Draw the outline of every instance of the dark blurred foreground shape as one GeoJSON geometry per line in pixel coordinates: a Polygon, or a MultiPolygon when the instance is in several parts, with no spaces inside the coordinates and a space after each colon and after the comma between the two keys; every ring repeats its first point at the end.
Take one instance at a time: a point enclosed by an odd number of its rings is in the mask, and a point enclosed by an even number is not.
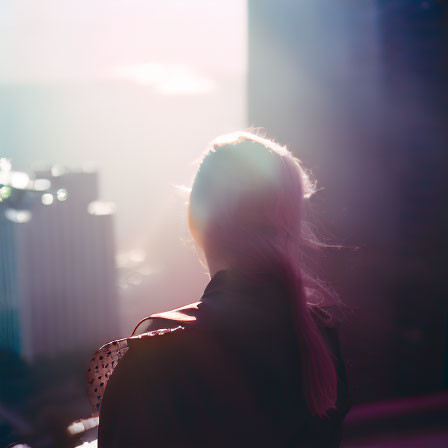
{"type": "MultiPolygon", "coordinates": [[[[363,2],[318,0],[312,2],[249,0],[249,59],[248,100],[249,126],[264,126],[268,134],[287,144],[313,172],[324,190],[315,195],[316,212],[326,231],[348,247],[357,245],[358,251],[344,250],[327,256],[322,266],[323,277],[333,282],[346,303],[353,308],[354,315],[345,326],[343,344],[353,402],[357,403],[381,400],[391,401],[417,397],[408,406],[413,406],[427,394],[438,394],[447,389],[447,313],[446,260],[448,249],[448,175],[447,127],[448,95],[447,1],[380,0],[363,2]]],[[[408,420],[408,429],[428,425],[428,418],[408,420]]],[[[356,433],[353,424],[348,424],[347,435],[356,433]]],[[[368,420],[370,413],[368,406],[361,414],[368,420]]],[[[439,414],[434,423],[446,422],[439,414]]],[[[378,421],[378,415],[372,412],[372,419],[378,421]]]]}
{"type": "Polygon", "coordinates": [[[180,447],[244,447],[248,446],[271,447],[307,446],[338,447],[340,443],[342,422],[350,407],[347,395],[345,369],[340,353],[337,331],[328,321],[328,314],[320,310],[313,310],[312,315],[334,358],[338,381],[336,406],[328,410],[325,416],[316,417],[308,406],[300,378],[304,371],[294,318],[291,312],[290,292],[284,280],[271,273],[247,276],[229,267],[214,274],[199,301],[171,312],[157,314],[141,322],[135,330],[136,337],[128,339],[126,349],[121,342],[110,344],[92,357],[90,380],[94,405],[100,407],[99,441],[102,448],[129,446],[180,447]],[[108,373],[117,359],[117,353],[127,349],[109,379],[108,373]],[[101,401],[104,383],[106,387],[101,401]]]}
{"type": "Polygon", "coordinates": [[[0,446],[16,441],[27,442],[34,447],[64,446],[68,440],[66,428],[75,418],[88,416],[90,411],[85,394],[85,371],[87,362],[93,350],[117,336],[118,330],[118,308],[116,283],[113,204],[98,201],[98,172],[88,169],[71,171],[56,167],[28,174],[14,171],[7,160],[1,159],[0,182],[0,446]]]}

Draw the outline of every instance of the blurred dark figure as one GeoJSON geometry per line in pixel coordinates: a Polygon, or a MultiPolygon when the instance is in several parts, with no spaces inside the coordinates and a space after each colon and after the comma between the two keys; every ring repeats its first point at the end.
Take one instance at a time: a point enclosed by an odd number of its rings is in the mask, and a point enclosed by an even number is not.
{"type": "Polygon", "coordinates": [[[131,338],[113,342],[104,347],[92,358],[89,370],[89,389],[92,401],[100,409],[99,444],[100,448],[150,446],[280,446],[337,447],[341,441],[341,424],[348,410],[345,373],[332,312],[336,307],[333,295],[306,270],[303,261],[310,248],[322,246],[304,218],[308,199],[314,191],[314,186],[296,158],[286,148],[252,134],[240,132],[216,139],[203,157],[190,195],[189,214],[190,230],[205,256],[211,279],[200,301],[180,309],[152,316],[140,322],[131,338]]]}

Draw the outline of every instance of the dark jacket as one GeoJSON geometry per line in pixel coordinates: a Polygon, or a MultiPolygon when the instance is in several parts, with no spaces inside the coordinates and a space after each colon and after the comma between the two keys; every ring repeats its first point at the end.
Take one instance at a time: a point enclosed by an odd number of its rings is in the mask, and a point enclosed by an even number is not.
{"type": "MultiPolygon", "coordinates": [[[[326,418],[311,417],[307,409],[301,388],[300,356],[287,296],[282,284],[270,276],[249,280],[230,270],[223,270],[214,275],[199,302],[171,312],[155,315],[142,321],[135,330],[135,337],[122,341],[126,346],[114,363],[116,367],[107,384],[100,409],[99,448],[148,447],[235,447],[243,446],[300,447],[338,447],[341,440],[341,424],[348,410],[345,371],[339,348],[336,329],[323,325],[317,313],[315,317],[329,346],[335,355],[339,384],[337,410],[330,411],[326,418]],[[170,331],[153,331],[168,327],[170,331]]],[[[102,353],[111,355],[107,347],[102,353]]],[[[96,391],[100,385],[92,383],[96,391]]]]}

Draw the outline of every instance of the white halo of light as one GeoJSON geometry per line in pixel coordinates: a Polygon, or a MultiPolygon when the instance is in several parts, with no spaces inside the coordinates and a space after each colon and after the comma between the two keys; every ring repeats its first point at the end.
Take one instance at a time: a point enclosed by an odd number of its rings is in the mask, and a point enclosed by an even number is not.
{"type": "Polygon", "coordinates": [[[116,68],[111,71],[113,78],[130,81],[143,86],[152,87],[155,92],[165,95],[187,95],[204,94],[212,92],[215,88],[215,83],[213,79],[201,73],[193,67],[183,64],[165,64],[154,62],[148,63],[126,65],[116,68]]]}
{"type": "Polygon", "coordinates": [[[30,181],[30,179],[27,173],[21,172],[17,172],[16,170],[11,176],[11,185],[13,188],[20,189],[25,189],[28,185],[30,181]]]}
{"type": "Polygon", "coordinates": [[[51,181],[47,179],[35,179],[34,182],[34,189],[39,191],[43,191],[48,190],[51,186],[51,181]]]}
{"type": "Polygon", "coordinates": [[[13,222],[21,224],[24,223],[29,222],[31,219],[32,215],[31,211],[27,210],[18,210],[9,208],[5,210],[5,217],[9,220],[13,222]]]}
{"type": "Polygon", "coordinates": [[[108,215],[115,213],[116,209],[116,205],[112,202],[100,201],[93,201],[88,204],[88,213],[91,215],[97,216],[108,215]]]}

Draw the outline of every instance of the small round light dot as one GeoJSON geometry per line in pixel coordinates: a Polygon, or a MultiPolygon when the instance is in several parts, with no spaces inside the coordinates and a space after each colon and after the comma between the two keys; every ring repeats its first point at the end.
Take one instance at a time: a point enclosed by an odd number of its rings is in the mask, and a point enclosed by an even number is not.
{"type": "Polygon", "coordinates": [[[42,204],[47,205],[51,205],[53,203],[54,199],[52,194],[47,193],[43,195],[42,196],[42,200],[41,198],[42,204]]]}
{"type": "Polygon", "coordinates": [[[57,198],[59,201],[63,201],[67,200],[68,194],[66,189],[59,189],[56,194],[57,198]]]}
{"type": "Polygon", "coordinates": [[[4,200],[9,198],[11,195],[12,190],[11,187],[7,186],[4,186],[0,188],[0,199],[4,200]]]}

